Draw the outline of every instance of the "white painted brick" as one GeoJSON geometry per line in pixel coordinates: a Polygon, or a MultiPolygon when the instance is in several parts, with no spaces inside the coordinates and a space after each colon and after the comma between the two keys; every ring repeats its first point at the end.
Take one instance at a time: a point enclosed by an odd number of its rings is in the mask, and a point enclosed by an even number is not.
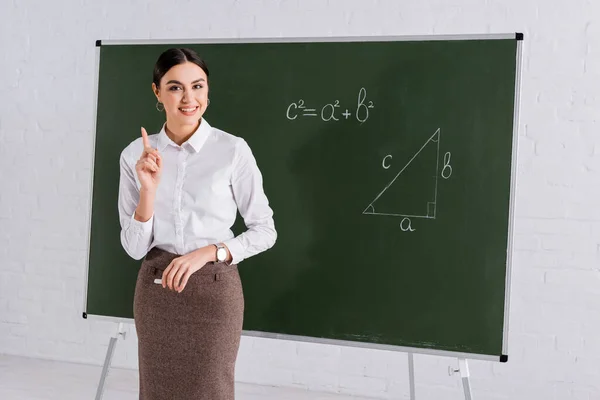
{"type": "MultiPolygon", "coordinates": [[[[552,159],[556,160],[563,159],[568,156],[569,152],[568,154],[564,141],[544,141],[535,143],[535,155],[538,156],[543,157],[546,159],[552,159]]],[[[537,159],[535,161],[539,162],[539,159],[537,159]]]]}
{"type": "Polygon", "coordinates": [[[2,266],[4,270],[13,272],[14,273],[23,273],[24,269],[24,265],[22,262],[16,261],[7,261],[9,262],[4,262],[2,266]]]}
{"type": "MultiPolygon", "coordinates": [[[[531,172],[538,174],[538,179],[542,179],[545,184],[551,187],[560,185],[564,188],[569,188],[587,181],[586,178],[590,176],[586,170],[581,159],[581,156],[573,155],[566,157],[560,154],[554,154],[547,157],[536,157],[532,163],[531,172]],[[563,158],[564,162],[557,163],[555,160],[563,158]]],[[[563,191],[563,197],[567,195],[573,196],[573,191],[563,191]]],[[[551,198],[546,199],[551,201],[551,198]]]]}
{"type": "MultiPolygon", "coordinates": [[[[9,313],[13,313],[15,315],[22,314],[23,310],[27,310],[28,315],[40,314],[42,310],[42,302],[33,302],[35,301],[14,298],[8,300],[8,309],[9,313]]],[[[26,320],[29,318],[26,314],[21,316],[26,320]]]]}
{"type": "Polygon", "coordinates": [[[1,314],[8,311],[8,298],[0,298],[0,314],[1,314]]]}
{"type": "Polygon", "coordinates": [[[292,374],[292,382],[296,385],[306,386],[307,389],[317,391],[324,391],[333,392],[337,390],[339,385],[339,374],[337,373],[309,371],[308,367],[306,371],[294,371],[292,374]]]}
{"type": "Polygon", "coordinates": [[[457,400],[461,400],[465,398],[464,394],[461,389],[454,388],[450,388],[438,386],[430,386],[417,384],[415,389],[416,395],[425,399],[438,399],[457,400]]]}
{"type": "Polygon", "coordinates": [[[310,357],[319,358],[336,357],[340,355],[341,350],[339,346],[335,346],[326,344],[313,343],[303,342],[300,342],[296,345],[298,357],[310,357]]]}
{"type": "Polygon", "coordinates": [[[529,234],[523,235],[519,234],[515,234],[514,237],[514,247],[513,247],[515,251],[526,250],[536,250],[540,249],[541,240],[539,236],[529,234]]]}
{"type": "Polygon", "coordinates": [[[27,324],[29,320],[27,316],[15,311],[9,312],[11,311],[3,313],[0,317],[0,321],[3,322],[10,324],[27,324]]]}
{"type": "Polygon", "coordinates": [[[43,300],[41,311],[44,313],[61,314],[59,315],[70,314],[75,315],[78,313],[74,313],[72,307],[64,303],[64,296],[61,290],[44,289],[42,294],[43,300]]]}
{"type": "MultiPolygon", "coordinates": [[[[537,118],[532,122],[526,124],[522,132],[528,137],[535,141],[536,147],[543,146],[548,142],[553,143],[559,143],[565,140],[570,135],[577,131],[582,123],[558,119],[555,110],[543,102],[554,103],[550,100],[546,100],[546,97],[550,95],[545,91],[540,91],[537,96],[537,102],[530,106],[528,112],[536,114],[537,118]]],[[[540,154],[536,152],[536,155],[544,156],[544,153],[540,154]]],[[[528,108],[526,103],[522,108],[528,108]]]]}
{"type": "Polygon", "coordinates": [[[511,367],[511,361],[516,358],[516,360],[530,358],[538,354],[545,354],[557,350],[557,338],[555,334],[533,333],[520,333],[511,335],[509,363],[492,364],[492,372],[496,375],[503,376],[511,367]]]}
{"type": "Polygon", "coordinates": [[[555,384],[554,382],[555,394],[555,398],[559,398],[572,399],[573,397],[573,384],[569,382],[556,382],[555,384]]]}
{"type": "Polygon", "coordinates": [[[39,289],[31,287],[26,286],[24,287],[17,288],[18,294],[19,299],[30,300],[32,300],[41,303],[43,299],[42,300],[41,292],[39,289]]]}
{"type": "MultiPolygon", "coordinates": [[[[567,187],[553,186],[545,183],[541,183],[542,178],[533,182],[523,182],[522,185],[527,185],[528,190],[534,190],[537,196],[523,197],[523,190],[518,189],[521,201],[515,209],[515,213],[517,217],[524,216],[531,218],[565,218],[567,213],[565,205],[570,189],[567,187]]],[[[540,168],[540,167],[533,165],[532,170],[540,168]]],[[[548,176],[547,171],[542,174],[548,176]]]]}
{"type": "Polygon", "coordinates": [[[13,272],[4,271],[0,271],[0,292],[3,298],[8,299],[13,299],[17,297],[17,291],[18,287],[25,284],[25,278],[21,275],[17,274],[13,272]]]}
{"type": "Polygon", "coordinates": [[[386,395],[381,397],[387,399],[409,399],[410,391],[408,378],[408,374],[406,374],[399,379],[397,375],[396,377],[388,378],[387,386],[386,395]]]}
{"type": "Polygon", "coordinates": [[[260,368],[249,370],[245,370],[243,378],[240,378],[241,381],[267,385],[289,385],[294,382],[293,379],[293,371],[281,369],[260,368]]]}
{"type": "MultiPolygon", "coordinates": [[[[596,173],[600,171],[600,156],[599,158],[597,154],[595,154],[589,157],[585,157],[583,160],[583,164],[586,170],[586,172],[594,172],[596,173]]],[[[596,146],[595,144],[592,148],[595,153],[597,145],[596,146]]]]}
{"type": "Polygon", "coordinates": [[[522,135],[519,137],[518,152],[518,156],[519,162],[517,172],[517,178],[518,178],[528,173],[534,160],[536,149],[536,142],[534,139],[522,135]]]}
{"type": "Polygon", "coordinates": [[[582,291],[587,291],[600,294],[600,270],[576,270],[572,269],[570,270],[555,270],[547,271],[545,275],[545,280],[547,284],[569,287],[582,291]]]}
{"type": "Polygon", "coordinates": [[[331,356],[332,357],[322,356],[302,356],[294,359],[291,365],[296,370],[310,370],[314,372],[319,372],[338,371],[340,362],[339,363],[339,358],[331,356]]]}
{"type": "Polygon", "coordinates": [[[597,107],[593,107],[592,105],[582,105],[575,107],[569,105],[558,109],[558,113],[557,114],[559,118],[564,120],[571,121],[581,122],[593,120],[597,117],[597,107]]]}
{"type": "Polygon", "coordinates": [[[569,335],[563,334],[557,337],[556,350],[563,353],[572,354],[578,354],[583,352],[585,347],[582,338],[578,335],[569,335]]]}
{"type": "Polygon", "coordinates": [[[60,278],[60,277],[56,275],[52,276],[41,276],[33,274],[27,277],[28,284],[39,289],[48,289],[55,290],[61,292],[64,287],[64,282],[60,278]]]}
{"type": "Polygon", "coordinates": [[[578,253],[596,253],[598,249],[597,248],[598,242],[589,236],[587,237],[569,236],[558,234],[557,235],[551,234],[540,235],[542,249],[552,251],[574,251],[578,253]]]}
{"type": "Polygon", "coordinates": [[[584,198],[580,200],[571,202],[566,209],[566,216],[570,218],[577,219],[600,220],[600,210],[597,208],[588,206],[589,200],[584,198]]]}
{"type": "MultiPolygon", "coordinates": [[[[574,186],[578,194],[579,198],[576,203],[582,206],[582,208],[589,209],[594,209],[596,205],[594,199],[596,196],[596,190],[600,188],[600,185],[596,184],[590,185],[580,185],[574,186]]],[[[600,176],[600,175],[595,172],[591,171],[584,172],[593,179],[592,180],[596,181],[596,175],[600,176]]]]}
{"type": "MultiPolygon", "coordinates": [[[[356,367],[364,365],[364,376],[377,378],[398,377],[408,377],[408,358],[406,353],[393,351],[379,351],[376,353],[370,355],[364,362],[358,363],[353,363],[356,367]]],[[[361,373],[362,367],[361,370],[357,370],[356,372],[348,371],[349,374],[361,373]]]]}
{"type": "MultiPolygon", "coordinates": [[[[355,351],[360,349],[349,347],[345,347],[341,349],[341,353],[339,358],[337,358],[337,372],[339,373],[353,375],[367,375],[372,376],[373,372],[371,374],[367,374],[367,367],[371,371],[373,371],[373,364],[374,364],[373,360],[369,360],[364,357],[360,357],[360,353],[355,351]]],[[[382,367],[386,364],[378,358],[375,358],[378,367],[382,367]]]]}
{"type": "MultiPolygon", "coordinates": [[[[546,219],[520,218],[515,225],[515,229],[520,233],[533,234],[531,233],[552,234],[575,235],[583,236],[591,234],[592,230],[593,222],[576,220],[560,219],[546,219]]],[[[599,223],[598,228],[599,238],[600,236],[600,225],[599,223]]]]}
{"type": "Polygon", "coordinates": [[[8,354],[17,355],[27,354],[31,355],[31,349],[28,345],[28,338],[20,336],[11,336],[4,337],[0,344],[0,352],[4,354],[8,354]]]}
{"type": "Polygon", "coordinates": [[[278,340],[269,338],[253,337],[251,345],[253,350],[262,352],[266,352],[270,354],[278,354],[283,353],[287,357],[292,357],[297,355],[297,343],[292,341],[284,340],[278,340]]]}
{"type": "Polygon", "coordinates": [[[27,337],[30,333],[29,325],[23,324],[8,324],[9,331],[8,334],[14,337],[27,337]]]}
{"type": "Polygon", "coordinates": [[[376,394],[380,394],[385,392],[387,385],[385,379],[360,376],[342,376],[339,380],[340,393],[350,393],[359,395],[376,394]]]}
{"type": "Polygon", "coordinates": [[[571,354],[562,352],[555,351],[548,353],[542,353],[532,354],[531,357],[537,357],[535,361],[529,360],[518,363],[511,364],[510,376],[516,378],[524,375],[529,377],[532,382],[550,382],[564,380],[572,380],[577,379],[577,375],[572,369],[566,370],[555,367],[560,364],[573,365],[575,362],[575,356],[571,354]]]}
{"type": "Polygon", "coordinates": [[[582,337],[583,347],[585,353],[590,354],[600,354],[600,336],[598,336],[588,335],[590,336],[582,337]]]}
{"type": "MultiPolygon", "coordinates": [[[[581,376],[587,376],[588,378],[592,378],[597,375],[598,365],[600,365],[600,357],[596,354],[585,354],[587,355],[577,356],[574,365],[574,374],[581,376]]],[[[600,394],[600,382],[596,380],[590,382],[588,385],[589,389],[593,388],[597,394],[600,394]]]]}
{"type": "Polygon", "coordinates": [[[578,389],[574,389],[571,393],[569,398],[571,399],[578,400],[595,400],[600,398],[600,392],[593,390],[593,392],[588,391],[590,390],[578,389]]]}
{"type": "Polygon", "coordinates": [[[593,268],[597,261],[596,262],[597,255],[589,254],[587,256],[576,254],[572,252],[546,251],[537,253],[534,256],[534,266],[538,266],[546,268],[565,268],[588,269],[593,268]]]}
{"type": "MultiPolygon", "coordinates": [[[[10,206],[13,213],[12,217],[30,218],[35,215],[39,206],[38,197],[32,194],[14,193],[13,191],[13,200],[10,206]]],[[[19,190],[21,190],[21,186],[19,186],[19,190]]]]}
{"type": "Polygon", "coordinates": [[[50,273],[57,274],[63,278],[72,282],[74,286],[80,286],[84,276],[85,272],[84,268],[82,268],[81,264],[73,264],[69,265],[65,264],[63,265],[59,265],[53,269],[49,269],[50,273]]]}

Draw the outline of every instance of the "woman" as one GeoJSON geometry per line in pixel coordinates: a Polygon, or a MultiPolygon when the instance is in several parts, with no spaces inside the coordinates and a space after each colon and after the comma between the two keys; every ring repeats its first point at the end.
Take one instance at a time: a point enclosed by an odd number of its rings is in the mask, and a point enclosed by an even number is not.
{"type": "Polygon", "coordinates": [[[157,100],[157,110],[165,112],[166,121],[158,134],[148,135],[143,127],[140,137],[129,144],[121,153],[118,208],[120,217],[122,246],[131,257],[137,260],[144,258],[137,279],[134,300],[134,317],[139,343],[140,399],[145,400],[206,400],[234,399],[234,370],[242,329],[244,303],[242,288],[237,266],[243,260],[271,248],[277,239],[272,212],[262,186],[262,177],[252,153],[245,140],[210,126],[202,117],[209,104],[209,73],[205,63],[191,49],[169,49],[160,55],[155,65],[152,88],[157,100]],[[248,229],[235,238],[231,230],[238,209],[248,229]]]}

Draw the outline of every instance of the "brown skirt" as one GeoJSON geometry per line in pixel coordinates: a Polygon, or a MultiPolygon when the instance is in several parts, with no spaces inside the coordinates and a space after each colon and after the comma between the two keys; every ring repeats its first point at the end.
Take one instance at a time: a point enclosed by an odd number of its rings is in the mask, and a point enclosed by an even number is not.
{"type": "Polygon", "coordinates": [[[149,251],[141,265],[136,284],[134,299],[134,317],[138,340],[140,400],[234,400],[234,384],[235,366],[242,330],[244,301],[241,281],[236,264],[228,266],[224,263],[209,263],[191,275],[183,291],[178,293],[153,282],[162,277],[162,272],[177,255],[154,247],[149,251]]]}

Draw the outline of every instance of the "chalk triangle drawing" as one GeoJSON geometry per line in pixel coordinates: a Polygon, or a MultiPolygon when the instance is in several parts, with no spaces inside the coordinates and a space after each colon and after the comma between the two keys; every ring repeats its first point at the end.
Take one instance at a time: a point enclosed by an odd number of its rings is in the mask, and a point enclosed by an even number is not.
{"type": "Polygon", "coordinates": [[[417,218],[424,218],[435,219],[437,204],[437,190],[439,159],[439,151],[441,130],[439,127],[432,136],[427,139],[423,145],[365,209],[362,214],[417,218]]]}

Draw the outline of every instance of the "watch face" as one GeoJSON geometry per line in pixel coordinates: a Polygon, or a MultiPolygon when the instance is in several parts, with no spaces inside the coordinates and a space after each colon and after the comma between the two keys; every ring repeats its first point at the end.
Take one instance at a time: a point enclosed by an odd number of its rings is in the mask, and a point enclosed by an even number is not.
{"type": "Polygon", "coordinates": [[[219,248],[217,251],[217,259],[220,261],[222,261],[226,259],[227,252],[226,251],[224,248],[219,248]]]}

